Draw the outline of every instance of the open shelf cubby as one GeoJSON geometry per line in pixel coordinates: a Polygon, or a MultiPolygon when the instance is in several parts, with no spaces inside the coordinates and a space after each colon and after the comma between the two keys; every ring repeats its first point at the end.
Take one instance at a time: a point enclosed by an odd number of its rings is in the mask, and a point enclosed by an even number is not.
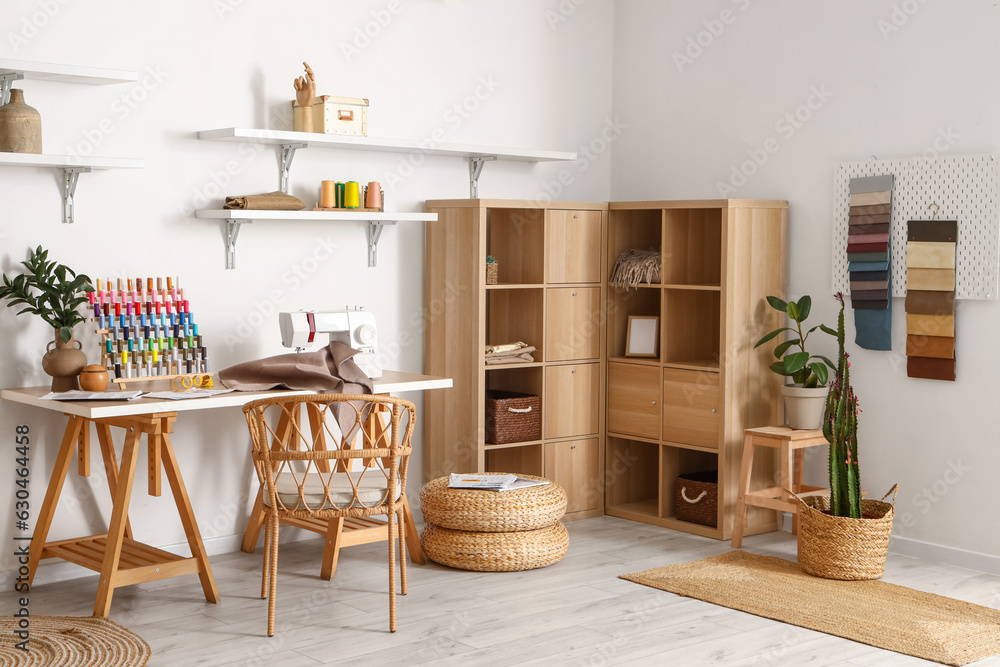
{"type": "Polygon", "coordinates": [[[675,499],[679,474],[718,471],[718,454],[710,453],[684,448],[662,445],[660,453],[660,465],[662,484],[659,509],[660,517],[676,519],[675,499]]]}
{"type": "Polygon", "coordinates": [[[717,370],[719,366],[720,350],[721,293],[717,291],[667,288],[663,290],[661,329],[662,333],[660,355],[664,363],[693,368],[717,370]]]}
{"type": "Polygon", "coordinates": [[[531,355],[538,361],[544,359],[544,288],[531,289],[491,290],[487,292],[486,342],[490,345],[499,345],[517,342],[523,342],[537,349],[531,355]]]}
{"type": "Polygon", "coordinates": [[[605,485],[606,506],[622,513],[654,517],[659,516],[659,453],[660,445],[610,436],[606,440],[605,485]]]}
{"type": "Polygon", "coordinates": [[[628,249],[643,250],[660,250],[662,246],[662,229],[663,213],[662,209],[633,209],[615,210],[611,212],[609,235],[609,256],[611,260],[609,271],[614,268],[614,262],[621,253],[628,249]]]}
{"type": "Polygon", "coordinates": [[[503,284],[542,284],[545,280],[544,267],[545,245],[545,209],[499,208],[489,208],[487,212],[487,254],[495,257],[498,262],[498,283],[503,284]]]}
{"type": "Polygon", "coordinates": [[[527,367],[511,368],[498,368],[486,374],[486,390],[496,390],[529,394],[541,397],[543,388],[543,369],[541,365],[527,367]]]}
{"type": "Polygon", "coordinates": [[[485,454],[485,472],[509,473],[526,475],[543,476],[543,444],[529,444],[526,445],[486,449],[485,454]]]}
{"type": "MultiPolygon", "coordinates": [[[[629,316],[659,316],[661,333],[664,319],[661,314],[661,298],[659,289],[633,289],[625,290],[617,289],[608,289],[608,309],[607,316],[609,324],[608,333],[609,357],[624,357],[626,352],[626,344],[629,316]]],[[[660,353],[662,357],[662,344],[660,353]]]]}
{"type": "Polygon", "coordinates": [[[721,284],[722,248],[722,210],[717,208],[697,208],[693,209],[664,209],[662,283],[680,285],[706,285],[717,286],[721,284]]]}

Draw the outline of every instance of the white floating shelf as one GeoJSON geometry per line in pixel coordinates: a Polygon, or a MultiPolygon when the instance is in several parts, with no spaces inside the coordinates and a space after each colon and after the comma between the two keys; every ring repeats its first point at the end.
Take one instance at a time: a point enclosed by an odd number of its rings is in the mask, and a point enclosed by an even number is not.
{"type": "Polygon", "coordinates": [[[13,153],[0,153],[0,165],[15,166],[26,166],[60,168],[87,168],[99,170],[112,169],[141,169],[144,165],[143,160],[127,158],[83,157],[60,155],[13,153]]]}
{"type": "Polygon", "coordinates": [[[196,218],[230,220],[295,220],[318,221],[380,221],[387,222],[420,221],[437,221],[437,214],[429,213],[397,213],[354,211],[284,211],[262,210],[199,210],[194,213],[196,218]]]}
{"type": "Polygon", "coordinates": [[[226,269],[235,269],[236,261],[235,247],[242,224],[250,224],[254,221],[269,220],[348,222],[367,222],[368,256],[368,265],[373,268],[377,263],[377,246],[384,226],[405,222],[437,221],[438,217],[437,213],[408,213],[349,211],[285,211],[263,210],[196,210],[195,218],[225,220],[226,269]]]}
{"type": "Polygon", "coordinates": [[[133,71],[114,70],[70,65],[24,61],[0,58],[0,75],[9,74],[19,74],[24,79],[93,85],[107,85],[134,82],[138,80],[138,73],[133,71]]]}
{"type": "Polygon", "coordinates": [[[569,161],[578,159],[576,153],[522,149],[452,143],[437,143],[394,138],[380,138],[283,131],[236,128],[224,128],[199,132],[199,139],[205,140],[258,143],[276,145],[305,144],[309,147],[320,147],[402,153],[413,153],[470,158],[481,157],[493,157],[497,159],[528,162],[569,161]]]}

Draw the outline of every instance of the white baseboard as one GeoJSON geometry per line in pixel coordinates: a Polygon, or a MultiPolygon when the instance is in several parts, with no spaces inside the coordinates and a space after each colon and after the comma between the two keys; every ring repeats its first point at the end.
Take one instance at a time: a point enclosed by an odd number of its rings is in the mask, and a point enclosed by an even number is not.
{"type": "MultiPolygon", "coordinates": [[[[936,544],[909,538],[892,536],[890,541],[889,552],[900,555],[967,568],[994,574],[1000,574],[1000,556],[936,544]]],[[[786,513],[784,519],[783,529],[790,534],[792,522],[790,514],[786,513]]]]}

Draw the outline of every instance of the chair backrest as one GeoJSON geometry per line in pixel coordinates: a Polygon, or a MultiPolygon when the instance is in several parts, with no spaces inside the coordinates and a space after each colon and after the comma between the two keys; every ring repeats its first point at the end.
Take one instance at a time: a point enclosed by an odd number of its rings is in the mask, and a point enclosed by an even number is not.
{"type": "Polygon", "coordinates": [[[307,516],[320,510],[334,510],[349,516],[368,516],[398,509],[400,494],[404,491],[413,430],[415,425],[415,407],[408,401],[386,396],[331,394],[318,394],[270,398],[252,402],[243,407],[252,441],[252,458],[260,482],[269,498],[269,506],[296,515],[307,516]]]}

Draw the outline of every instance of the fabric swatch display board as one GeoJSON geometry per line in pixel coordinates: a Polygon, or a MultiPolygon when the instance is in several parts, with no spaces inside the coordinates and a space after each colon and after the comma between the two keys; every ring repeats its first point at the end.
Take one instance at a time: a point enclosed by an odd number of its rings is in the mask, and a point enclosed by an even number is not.
{"type": "Polygon", "coordinates": [[[906,348],[908,377],[955,381],[955,310],[957,221],[913,220],[908,223],[906,254],[907,291],[905,304],[907,331],[906,348]]]}
{"type": "Polygon", "coordinates": [[[850,295],[855,317],[856,343],[860,347],[873,350],[891,350],[891,276],[890,229],[893,174],[850,179],[850,205],[847,253],[850,279],[850,295]]]}

